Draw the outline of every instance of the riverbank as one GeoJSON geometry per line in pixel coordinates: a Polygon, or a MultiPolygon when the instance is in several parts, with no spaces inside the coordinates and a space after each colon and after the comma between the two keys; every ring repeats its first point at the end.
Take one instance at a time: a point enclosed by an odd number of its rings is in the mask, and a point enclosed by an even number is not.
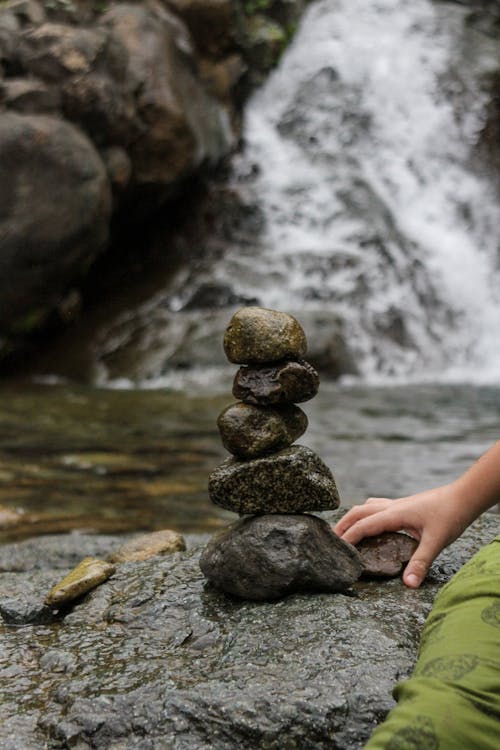
{"type": "Polygon", "coordinates": [[[2,615],[0,668],[5,687],[0,690],[1,750],[78,747],[99,750],[151,750],[158,747],[180,750],[251,748],[290,750],[297,747],[359,750],[393,704],[391,687],[409,674],[416,655],[420,631],[437,589],[479,548],[498,533],[496,518],[485,516],[437,559],[425,584],[418,590],[407,589],[398,578],[389,582],[358,582],[352,595],[295,595],[273,604],[235,601],[207,587],[198,566],[201,538],[191,536],[189,552],[121,565],[113,577],[50,622],[23,625],[23,617],[34,618],[44,592],[80,558],[88,554],[106,556],[118,541],[116,537],[76,535],[43,538],[0,548],[0,611],[2,615]]]}

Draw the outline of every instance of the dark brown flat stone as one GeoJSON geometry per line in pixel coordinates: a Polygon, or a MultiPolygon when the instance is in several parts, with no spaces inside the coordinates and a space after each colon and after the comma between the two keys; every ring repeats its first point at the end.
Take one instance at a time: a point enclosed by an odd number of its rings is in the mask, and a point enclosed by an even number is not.
{"type": "Polygon", "coordinates": [[[241,367],[236,374],[233,387],[233,395],[246,403],[264,405],[272,405],[288,403],[302,403],[314,397],[318,391],[319,385],[319,376],[316,370],[308,363],[303,360],[296,361],[287,360],[270,366],[251,366],[241,367]]]}

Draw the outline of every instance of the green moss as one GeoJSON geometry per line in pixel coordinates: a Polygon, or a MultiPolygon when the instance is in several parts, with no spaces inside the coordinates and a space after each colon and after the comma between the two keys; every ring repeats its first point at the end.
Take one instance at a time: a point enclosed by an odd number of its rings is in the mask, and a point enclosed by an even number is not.
{"type": "Polygon", "coordinates": [[[47,315],[47,310],[45,309],[36,308],[31,310],[22,317],[18,319],[11,325],[11,334],[28,334],[36,330],[42,326],[46,319],[47,315]]]}

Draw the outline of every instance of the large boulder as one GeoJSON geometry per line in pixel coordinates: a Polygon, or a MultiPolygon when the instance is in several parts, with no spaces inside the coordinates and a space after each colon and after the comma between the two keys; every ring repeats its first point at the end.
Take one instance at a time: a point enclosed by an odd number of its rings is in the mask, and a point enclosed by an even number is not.
{"type": "Polygon", "coordinates": [[[361,750],[374,727],[394,705],[391,688],[409,674],[415,659],[421,629],[438,588],[477,550],[498,533],[496,516],[482,519],[436,560],[424,585],[418,590],[407,589],[400,580],[356,582],[357,597],[334,594],[295,594],[277,603],[235,601],[208,587],[198,566],[201,538],[190,538],[190,551],[119,566],[113,577],[50,622],[10,628],[4,618],[16,625],[36,621],[36,601],[84,555],[104,556],[116,546],[118,539],[84,534],[49,537],[0,547],[0,611],[5,614],[1,629],[0,672],[9,685],[0,704],[0,750],[73,747],[101,750],[168,748],[179,750],[288,749],[301,748],[361,750]]]}
{"type": "Polygon", "coordinates": [[[88,138],[71,124],[51,117],[3,112],[0,118],[0,215],[0,337],[27,333],[41,324],[61,299],[70,284],[85,272],[107,241],[111,203],[109,185],[105,169],[96,150],[88,138]]]}

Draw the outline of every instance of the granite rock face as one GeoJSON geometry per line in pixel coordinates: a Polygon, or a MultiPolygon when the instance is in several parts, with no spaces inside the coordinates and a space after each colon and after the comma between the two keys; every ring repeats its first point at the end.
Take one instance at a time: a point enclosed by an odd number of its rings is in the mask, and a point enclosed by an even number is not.
{"type": "Polygon", "coordinates": [[[300,408],[292,405],[273,409],[265,408],[243,403],[237,403],[229,406],[221,413],[217,421],[223,445],[231,453],[236,456],[249,459],[278,451],[289,446],[306,431],[308,424],[307,416],[300,408]]]}
{"type": "Polygon", "coordinates": [[[357,551],[334,534],[329,524],[322,519],[309,515],[262,515],[244,519],[220,532],[209,542],[200,559],[200,567],[206,577],[213,585],[227,593],[246,599],[257,600],[273,600],[295,592],[344,592],[361,576],[362,564],[357,551]]]}
{"type": "Polygon", "coordinates": [[[235,376],[233,388],[233,395],[246,403],[262,405],[271,405],[287,403],[302,403],[314,397],[318,391],[319,385],[319,376],[315,369],[308,362],[291,360],[267,367],[243,367],[239,369],[235,376]]]}
{"type": "Polygon", "coordinates": [[[64,294],[69,284],[84,271],[102,249],[108,239],[108,225],[111,208],[111,193],[105,169],[92,142],[74,126],[53,117],[2,112],[0,120],[0,174],[9,176],[0,182],[0,238],[0,336],[22,335],[41,325],[64,294]]]}
{"type": "Polygon", "coordinates": [[[287,358],[294,358],[301,357],[306,353],[307,347],[305,334],[299,322],[292,316],[286,313],[259,307],[244,307],[234,314],[225,332],[224,339],[224,350],[229,361],[238,364],[265,363],[278,361],[287,358]]]}
{"type": "Polygon", "coordinates": [[[261,457],[248,462],[232,458],[227,459],[212,472],[209,479],[209,496],[215,504],[241,514],[280,513],[293,513],[328,510],[332,510],[338,507],[340,500],[337,488],[331,471],[311,449],[303,446],[293,446],[269,456],[261,457]]]}
{"type": "MultiPolygon", "coordinates": [[[[0,671],[6,688],[0,689],[0,750],[76,747],[98,750],[148,750],[167,748],[178,750],[289,750],[296,748],[323,750],[362,750],[372,730],[395,704],[390,694],[395,683],[407,677],[415,660],[421,629],[437,591],[470,556],[498,533],[498,516],[485,516],[437,558],[423,587],[409,591],[398,578],[385,582],[360,580],[354,585],[359,596],[295,594],[277,602],[240,602],[207,587],[199,566],[201,537],[186,541],[197,546],[187,552],[120,566],[114,576],[86,596],[69,614],[54,624],[11,627],[1,623],[0,671]]],[[[11,609],[45,588],[53,565],[64,571],[85,555],[102,555],[120,544],[120,538],[70,534],[53,536],[0,547],[0,604],[8,588],[11,609]]]]}
{"type": "Polygon", "coordinates": [[[418,542],[407,534],[392,532],[386,532],[376,536],[363,539],[356,547],[361,557],[364,569],[363,574],[369,576],[394,577],[400,574],[418,546],[418,542]]]}

